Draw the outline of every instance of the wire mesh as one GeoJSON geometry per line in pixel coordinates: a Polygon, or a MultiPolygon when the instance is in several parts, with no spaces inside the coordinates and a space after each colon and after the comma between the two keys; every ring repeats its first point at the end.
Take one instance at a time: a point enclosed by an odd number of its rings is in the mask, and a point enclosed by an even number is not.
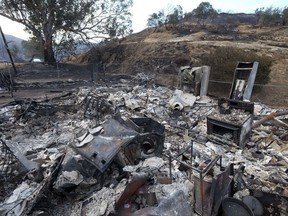
{"type": "Polygon", "coordinates": [[[83,102],[84,110],[84,118],[88,118],[96,120],[96,125],[97,125],[102,121],[103,121],[106,114],[113,114],[114,112],[112,105],[108,102],[105,98],[98,95],[94,92],[90,92],[86,97],[83,102]]]}
{"type": "Polygon", "coordinates": [[[10,94],[13,94],[13,89],[14,83],[12,75],[8,69],[8,71],[4,70],[3,70],[1,71],[0,72],[0,88],[2,88],[8,90],[10,94]]]}
{"type": "Polygon", "coordinates": [[[27,171],[27,170],[24,166],[18,159],[15,155],[2,139],[0,139],[0,202],[4,200],[7,196],[11,194],[13,190],[17,187],[18,183],[20,183],[21,179],[21,178],[27,171]]]}
{"type": "Polygon", "coordinates": [[[12,181],[16,178],[17,178],[27,171],[27,170],[14,154],[4,141],[0,139],[0,182],[12,181]]]}

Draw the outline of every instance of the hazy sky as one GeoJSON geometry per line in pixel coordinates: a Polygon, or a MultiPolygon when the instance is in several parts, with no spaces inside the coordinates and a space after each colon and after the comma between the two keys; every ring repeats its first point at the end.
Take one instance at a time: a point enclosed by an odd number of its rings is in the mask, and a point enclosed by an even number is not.
{"type": "MultiPolygon", "coordinates": [[[[134,5],[132,10],[133,14],[133,26],[134,32],[141,31],[145,27],[147,23],[147,19],[149,15],[162,9],[170,5],[175,5],[173,6],[179,5],[183,8],[184,12],[189,12],[196,8],[200,3],[207,0],[134,0],[134,5]]],[[[286,6],[288,7],[288,0],[212,0],[208,0],[215,10],[219,10],[218,9],[222,12],[227,12],[236,13],[240,12],[249,13],[254,13],[256,8],[264,7],[266,8],[271,6],[276,7],[283,8],[286,6]]]]}
{"type": "MultiPolygon", "coordinates": [[[[165,8],[171,8],[172,6],[181,5],[184,11],[185,12],[189,12],[196,8],[200,3],[207,0],[134,0],[134,5],[132,9],[133,16],[132,18],[134,33],[142,30],[146,27],[148,16],[153,13],[165,8]]],[[[276,7],[283,8],[288,5],[288,0],[210,0],[209,2],[211,3],[214,9],[221,10],[221,12],[228,12],[232,13],[235,12],[253,13],[257,8],[264,7],[266,8],[271,6],[276,7]]],[[[0,16],[0,25],[4,33],[16,36],[23,39],[27,39],[29,35],[23,31],[23,27],[17,23],[0,16]]]]}

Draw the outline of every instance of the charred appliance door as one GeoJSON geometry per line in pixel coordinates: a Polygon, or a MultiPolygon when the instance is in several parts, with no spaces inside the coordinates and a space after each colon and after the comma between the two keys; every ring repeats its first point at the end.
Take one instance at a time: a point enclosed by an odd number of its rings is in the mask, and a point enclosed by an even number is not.
{"type": "Polygon", "coordinates": [[[159,123],[150,118],[130,118],[131,124],[134,128],[139,134],[124,148],[124,154],[127,160],[132,164],[136,164],[142,159],[143,159],[155,156],[161,156],[164,145],[164,141],[165,137],[164,133],[165,131],[165,127],[159,123]]]}
{"type": "Polygon", "coordinates": [[[102,125],[103,129],[103,133],[93,137],[92,141],[85,145],[80,147],[77,147],[74,142],[70,145],[75,151],[81,155],[87,160],[94,165],[102,172],[106,170],[121,149],[123,147],[129,144],[138,134],[135,130],[127,126],[122,119],[113,118],[108,121],[102,125]]]}

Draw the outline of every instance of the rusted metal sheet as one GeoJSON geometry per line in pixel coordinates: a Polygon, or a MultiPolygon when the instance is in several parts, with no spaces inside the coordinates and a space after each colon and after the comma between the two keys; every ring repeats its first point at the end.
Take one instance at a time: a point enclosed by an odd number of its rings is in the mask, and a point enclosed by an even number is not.
{"type": "Polygon", "coordinates": [[[148,177],[144,174],[138,174],[133,176],[131,182],[129,182],[119,199],[116,203],[115,206],[115,211],[117,215],[121,216],[130,215],[131,213],[131,208],[132,196],[136,194],[142,186],[143,187],[147,182],[148,177]]]}
{"type": "Polygon", "coordinates": [[[234,171],[233,164],[231,164],[224,168],[226,169],[214,178],[212,183],[211,190],[210,202],[213,203],[210,215],[214,216],[218,215],[218,212],[221,205],[222,200],[227,196],[232,196],[233,192],[233,185],[232,180],[234,175],[234,171]]]}
{"type": "Polygon", "coordinates": [[[209,215],[210,211],[211,213],[212,204],[210,201],[210,195],[212,182],[207,182],[203,180],[200,179],[200,177],[194,176],[194,193],[195,203],[194,207],[196,212],[201,215],[204,216],[209,215]]]}
{"type": "Polygon", "coordinates": [[[218,175],[213,177],[211,181],[206,181],[205,179],[195,175],[194,178],[194,185],[195,207],[195,211],[199,214],[203,216],[214,216],[218,215],[219,208],[224,197],[232,194],[232,184],[231,184],[233,176],[233,166],[229,165],[218,175]]]}

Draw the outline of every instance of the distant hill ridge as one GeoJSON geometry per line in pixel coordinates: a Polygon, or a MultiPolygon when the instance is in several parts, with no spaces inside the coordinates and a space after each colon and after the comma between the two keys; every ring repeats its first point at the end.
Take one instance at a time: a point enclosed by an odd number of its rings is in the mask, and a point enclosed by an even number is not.
{"type": "MultiPolygon", "coordinates": [[[[207,24],[209,23],[214,24],[245,24],[256,25],[257,23],[257,18],[256,14],[237,13],[219,13],[218,15],[212,18],[203,20],[201,21],[207,24]]],[[[199,19],[192,15],[190,16],[186,17],[182,20],[184,21],[197,22],[199,21],[199,19]]]]}
{"type": "MultiPolygon", "coordinates": [[[[22,41],[24,40],[15,36],[6,34],[4,33],[5,38],[8,44],[8,46],[10,49],[14,46],[17,46],[19,49],[21,53],[23,48],[22,45],[22,41]]],[[[9,58],[7,52],[5,48],[4,42],[2,36],[0,38],[0,58],[8,60],[9,58]]]]}

